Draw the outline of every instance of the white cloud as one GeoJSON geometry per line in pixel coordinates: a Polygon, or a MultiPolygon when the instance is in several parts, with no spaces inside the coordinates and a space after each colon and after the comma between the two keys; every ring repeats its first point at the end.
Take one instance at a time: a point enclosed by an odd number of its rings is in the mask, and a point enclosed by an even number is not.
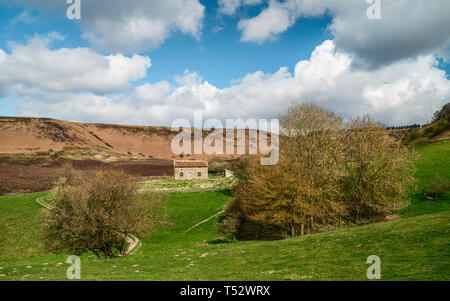
{"type": "Polygon", "coordinates": [[[272,40],[276,38],[279,33],[284,31],[295,23],[295,19],[289,11],[285,9],[283,5],[279,4],[278,2],[272,1],[270,4],[269,8],[263,11],[257,16],[253,18],[241,20],[238,24],[238,29],[242,31],[242,35],[241,40],[246,41],[251,41],[261,43],[268,39],[272,40]]]}
{"type": "Polygon", "coordinates": [[[234,14],[239,6],[241,6],[241,0],[220,0],[218,1],[219,5],[219,10],[221,13],[230,15],[234,14]]]}
{"type": "MultiPolygon", "coordinates": [[[[91,41],[96,48],[113,52],[136,52],[160,46],[170,35],[174,31],[179,31],[197,39],[201,36],[205,7],[197,0],[172,0],[168,1],[154,0],[136,0],[130,1],[114,0],[81,1],[81,18],[78,22],[84,31],[84,37],[91,41]]],[[[56,10],[61,16],[65,16],[68,5],[66,1],[42,0],[15,0],[16,3],[43,10],[56,10]]]]}
{"type": "Polygon", "coordinates": [[[327,0],[287,0],[282,2],[277,0],[271,0],[269,6],[258,15],[252,18],[244,19],[239,22],[238,27],[242,32],[242,40],[260,43],[275,38],[292,26],[299,18],[307,16],[311,17],[318,16],[328,13],[333,17],[329,29],[335,38],[336,47],[340,50],[355,55],[354,65],[362,66],[368,68],[377,68],[402,59],[413,58],[423,55],[444,52],[450,45],[450,2],[446,0],[381,1],[381,20],[369,20],[366,13],[369,6],[365,1],[343,0],[339,1],[327,0]]]}
{"type": "Polygon", "coordinates": [[[223,14],[231,15],[236,13],[237,9],[242,6],[252,5],[256,5],[261,3],[264,0],[220,0],[218,1],[219,7],[219,12],[223,14]]]}
{"type": "Polygon", "coordinates": [[[303,17],[319,16],[326,12],[326,8],[321,1],[323,0],[287,0],[283,2],[276,0],[270,0],[268,7],[262,10],[260,14],[254,17],[240,20],[238,24],[238,29],[242,31],[241,41],[262,43],[268,40],[272,40],[276,38],[290,27],[295,24],[298,18],[303,17]]]}
{"type": "MultiPolygon", "coordinates": [[[[434,112],[450,98],[450,83],[443,71],[436,68],[433,56],[421,56],[414,60],[404,60],[373,71],[355,70],[351,67],[353,59],[350,55],[336,51],[334,41],[326,41],[314,50],[309,60],[298,61],[292,73],[284,66],[271,75],[260,71],[249,74],[228,88],[220,89],[203,80],[196,72],[186,72],[176,78],[177,86],[164,81],[153,84],[146,83],[135,88],[130,95],[124,94],[112,96],[104,95],[51,92],[44,91],[41,95],[31,94],[24,97],[16,110],[17,115],[34,116],[46,116],[64,119],[95,122],[109,122],[126,124],[169,125],[177,118],[185,118],[192,119],[194,110],[202,110],[205,118],[276,118],[291,102],[314,102],[326,108],[342,114],[346,118],[368,113],[380,121],[395,125],[427,122],[434,112]]],[[[0,63],[5,58],[0,55],[0,63]]]]}
{"type": "Polygon", "coordinates": [[[13,19],[9,24],[5,26],[5,29],[10,30],[14,28],[18,23],[29,24],[33,23],[37,20],[36,19],[31,13],[29,10],[25,10],[22,12],[14,18],[13,19]]]}
{"type": "Polygon", "coordinates": [[[104,56],[87,48],[76,48],[72,49],[64,48],[53,50],[49,47],[50,42],[63,38],[55,33],[43,38],[36,36],[26,44],[10,44],[11,53],[9,54],[0,49],[0,87],[5,94],[5,90],[11,90],[16,94],[28,94],[32,91],[61,92],[92,92],[98,94],[106,94],[118,91],[122,91],[130,86],[130,82],[146,77],[146,71],[152,64],[148,57],[136,55],[127,57],[120,54],[104,56]]]}

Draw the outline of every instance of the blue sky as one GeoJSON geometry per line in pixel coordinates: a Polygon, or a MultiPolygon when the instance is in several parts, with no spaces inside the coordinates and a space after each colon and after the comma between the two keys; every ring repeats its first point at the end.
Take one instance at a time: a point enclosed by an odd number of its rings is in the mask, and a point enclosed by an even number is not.
{"type": "MultiPolygon", "coordinates": [[[[330,17],[310,18],[299,20],[296,24],[283,34],[282,38],[263,45],[250,43],[241,43],[240,38],[240,33],[236,26],[239,19],[237,16],[222,16],[217,12],[218,4],[213,1],[202,1],[206,9],[206,17],[204,21],[204,28],[200,41],[176,31],[163,45],[154,49],[148,49],[138,53],[148,55],[153,61],[151,71],[143,81],[148,80],[152,82],[163,80],[173,80],[174,75],[181,74],[186,70],[195,71],[217,87],[224,88],[233,80],[259,70],[270,73],[277,71],[282,66],[286,66],[292,69],[299,60],[308,58],[315,47],[331,37],[326,28],[330,21],[330,17]],[[222,28],[218,33],[214,30],[218,27],[222,28]]],[[[90,47],[91,43],[81,37],[82,31],[76,21],[70,20],[64,15],[53,12],[48,12],[41,14],[35,9],[30,9],[29,13],[34,20],[30,23],[17,22],[14,26],[10,26],[14,19],[24,12],[23,8],[3,5],[0,9],[0,27],[5,29],[0,36],[0,48],[8,49],[7,43],[13,41],[22,43],[36,34],[43,35],[55,31],[60,33],[67,38],[54,44],[58,47],[90,47]]],[[[257,15],[259,7],[254,7],[241,12],[249,17],[257,15]]],[[[108,50],[101,53],[108,54],[108,50]]]]}
{"type": "MultiPolygon", "coordinates": [[[[269,117],[281,113],[283,106],[296,101],[312,101],[349,117],[369,113],[387,124],[428,121],[423,113],[430,114],[449,99],[448,33],[435,32],[431,29],[448,23],[448,14],[422,0],[417,1],[416,7],[395,7],[383,2],[383,19],[373,22],[366,17],[367,4],[363,1],[351,7],[348,1],[312,0],[288,0],[282,1],[242,0],[233,12],[225,11],[226,0],[213,1],[177,0],[169,8],[155,1],[136,1],[129,5],[152,13],[148,15],[133,15],[132,7],[127,11],[110,1],[111,8],[103,11],[100,5],[103,0],[93,4],[81,1],[83,18],[79,21],[69,20],[65,15],[66,4],[62,1],[53,7],[48,0],[29,1],[25,0],[10,1],[0,0],[0,49],[5,55],[4,68],[12,74],[0,79],[0,115],[42,116],[82,121],[152,124],[168,124],[173,118],[190,114],[188,110],[178,110],[181,103],[202,109],[207,116],[222,118],[229,117],[269,117]],[[106,83],[107,88],[98,90],[89,83],[81,83],[75,88],[69,83],[87,75],[89,67],[80,76],[54,79],[55,66],[45,65],[48,61],[40,56],[44,63],[33,57],[26,59],[43,68],[32,69],[34,75],[52,84],[33,82],[27,77],[28,70],[21,53],[33,47],[49,55],[62,55],[84,60],[82,52],[75,49],[87,49],[100,60],[113,56],[148,58],[152,64],[147,68],[138,68],[137,61],[126,63],[130,75],[119,83],[106,83]],[[126,25],[143,20],[148,23],[163,19],[161,30],[142,37],[126,33],[126,25]],[[406,38],[401,24],[409,21],[390,18],[402,11],[403,15],[410,9],[415,12],[423,5],[423,15],[410,14],[411,22],[420,29],[415,37],[411,26],[411,36],[406,38]],[[391,113],[393,109],[404,108],[404,104],[410,105],[416,113],[391,113]],[[116,113],[126,107],[131,109],[122,118],[116,113]],[[226,110],[229,104],[241,108],[241,112],[226,110]],[[180,77],[195,78],[194,83],[186,84],[180,77]],[[98,20],[103,21],[112,32],[105,31],[98,20]],[[61,112],[62,107],[71,107],[73,112],[61,112]],[[96,40],[87,34],[97,34],[102,37],[96,40]],[[13,74],[19,67],[24,76],[13,74]],[[295,66],[306,65],[297,73],[295,66]],[[417,45],[411,46],[411,39],[417,39],[417,45]],[[72,50],[69,54],[61,52],[65,48],[72,50]],[[424,14],[429,14],[430,22],[424,19],[424,14]],[[419,82],[419,78],[430,78],[425,82],[419,82]],[[54,91],[54,86],[67,87],[54,91]],[[115,39],[123,33],[122,41],[115,39]],[[32,39],[42,41],[33,44],[32,39]],[[409,81],[407,87],[401,84],[409,81]],[[139,118],[129,119],[139,114],[139,118]],[[100,102],[102,107],[95,109],[100,102]]],[[[105,71],[110,75],[117,71],[111,67],[105,71]]],[[[142,31],[149,30],[147,25],[137,28],[142,31]]],[[[435,0],[445,5],[445,1],[435,0]]]]}

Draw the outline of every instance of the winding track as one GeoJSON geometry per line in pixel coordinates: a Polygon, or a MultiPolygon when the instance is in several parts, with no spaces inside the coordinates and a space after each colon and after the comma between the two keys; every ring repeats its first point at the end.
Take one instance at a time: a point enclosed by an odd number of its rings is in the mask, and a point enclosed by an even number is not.
{"type": "MultiPolygon", "coordinates": [[[[140,240],[135,236],[131,234],[130,234],[124,238],[129,245],[126,251],[125,250],[125,255],[129,255],[137,246],[140,242],[140,240]]],[[[36,199],[36,202],[45,208],[49,210],[51,210],[55,209],[55,207],[49,204],[44,202],[42,199],[44,197],[40,197],[36,199]]]]}

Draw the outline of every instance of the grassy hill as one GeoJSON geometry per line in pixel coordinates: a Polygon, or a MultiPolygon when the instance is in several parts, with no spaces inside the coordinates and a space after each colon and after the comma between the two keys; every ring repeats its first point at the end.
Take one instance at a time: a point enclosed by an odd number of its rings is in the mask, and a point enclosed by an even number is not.
{"type": "MultiPolygon", "coordinates": [[[[420,179],[418,191],[411,193],[411,205],[402,212],[398,220],[348,228],[341,230],[279,241],[254,241],[234,243],[220,241],[217,235],[216,222],[214,218],[185,233],[191,226],[213,215],[221,210],[230,197],[229,191],[222,191],[168,194],[166,202],[167,222],[142,241],[142,245],[130,256],[108,260],[99,260],[89,253],[81,256],[82,268],[82,280],[366,280],[366,258],[372,254],[380,256],[382,280],[450,280],[450,261],[449,242],[450,219],[449,192],[438,200],[428,201],[421,192],[424,183],[437,173],[450,179],[450,141],[445,141],[416,148],[421,155],[417,165],[418,169],[416,176],[420,179]]],[[[45,193],[39,193],[0,197],[0,280],[65,280],[68,265],[64,263],[69,254],[45,254],[40,248],[38,214],[42,209],[34,200],[45,193]]]]}

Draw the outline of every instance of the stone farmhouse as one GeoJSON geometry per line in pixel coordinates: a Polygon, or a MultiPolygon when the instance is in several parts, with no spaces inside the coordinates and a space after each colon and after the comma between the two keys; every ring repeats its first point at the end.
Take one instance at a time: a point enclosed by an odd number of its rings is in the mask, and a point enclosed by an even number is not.
{"type": "Polygon", "coordinates": [[[207,160],[173,160],[174,174],[175,179],[182,180],[207,179],[208,179],[208,164],[207,160]]]}

